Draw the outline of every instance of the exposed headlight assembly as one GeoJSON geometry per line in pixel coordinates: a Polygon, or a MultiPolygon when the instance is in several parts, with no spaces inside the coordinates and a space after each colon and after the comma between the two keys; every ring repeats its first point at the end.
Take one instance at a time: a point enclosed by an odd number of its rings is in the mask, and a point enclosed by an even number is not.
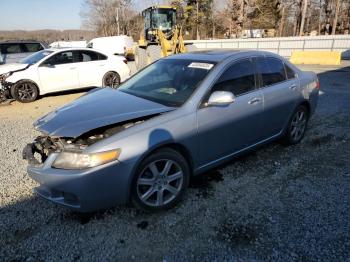
{"type": "Polygon", "coordinates": [[[5,81],[7,77],[8,78],[11,74],[9,71],[8,73],[2,74],[0,76],[0,81],[5,81]]]}
{"type": "Polygon", "coordinates": [[[61,152],[55,160],[52,166],[55,168],[61,169],[74,170],[78,170],[90,168],[105,164],[114,161],[118,159],[122,149],[117,149],[115,150],[107,151],[103,152],[87,154],[77,152],[73,152],[65,151],[61,152]]]}

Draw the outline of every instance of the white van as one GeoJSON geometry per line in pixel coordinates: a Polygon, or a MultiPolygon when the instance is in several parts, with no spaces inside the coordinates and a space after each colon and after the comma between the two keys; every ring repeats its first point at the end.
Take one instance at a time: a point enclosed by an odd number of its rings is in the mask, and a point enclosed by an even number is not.
{"type": "Polygon", "coordinates": [[[121,35],[119,36],[101,37],[92,39],[87,45],[88,48],[91,48],[102,51],[106,53],[109,53],[117,55],[122,55],[126,57],[128,59],[134,59],[133,44],[133,38],[125,35],[121,35]]]}

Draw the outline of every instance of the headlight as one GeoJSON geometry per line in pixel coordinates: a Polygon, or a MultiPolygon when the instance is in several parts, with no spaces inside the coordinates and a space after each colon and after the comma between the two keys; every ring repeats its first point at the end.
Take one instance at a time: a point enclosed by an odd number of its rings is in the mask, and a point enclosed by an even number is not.
{"type": "Polygon", "coordinates": [[[109,151],[96,153],[88,154],[73,152],[61,152],[58,156],[54,162],[52,166],[59,169],[85,169],[101,165],[117,160],[121,152],[120,148],[115,150],[109,151]]]}

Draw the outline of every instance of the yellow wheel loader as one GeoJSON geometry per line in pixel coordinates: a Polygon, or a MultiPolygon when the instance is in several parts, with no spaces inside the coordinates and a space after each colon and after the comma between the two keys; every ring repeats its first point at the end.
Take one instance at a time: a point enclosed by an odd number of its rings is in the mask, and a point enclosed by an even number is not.
{"type": "Polygon", "coordinates": [[[171,6],[153,6],[144,10],[142,14],[144,21],[144,29],[140,36],[135,52],[135,60],[137,69],[141,69],[147,65],[160,58],[175,54],[182,53],[189,51],[192,51],[196,48],[192,45],[188,45],[185,47],[184,41],[182,33],[182,28],[176,25],[176,8],[171,6]]]}

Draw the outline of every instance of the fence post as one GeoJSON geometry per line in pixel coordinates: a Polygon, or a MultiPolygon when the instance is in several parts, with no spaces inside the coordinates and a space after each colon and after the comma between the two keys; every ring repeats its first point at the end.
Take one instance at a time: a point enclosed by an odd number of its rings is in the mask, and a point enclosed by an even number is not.
{"type": "Polygon", "coordinates": [[[278,47],[277,54],[280,55],[280,48],[281,40],[278,40],[278,47]]]}
{"type": "Polygon", "coordinates": [[[335,38],[333,38],[332,43],[331,51],[334,51],[334,48],[335,38]]]}

